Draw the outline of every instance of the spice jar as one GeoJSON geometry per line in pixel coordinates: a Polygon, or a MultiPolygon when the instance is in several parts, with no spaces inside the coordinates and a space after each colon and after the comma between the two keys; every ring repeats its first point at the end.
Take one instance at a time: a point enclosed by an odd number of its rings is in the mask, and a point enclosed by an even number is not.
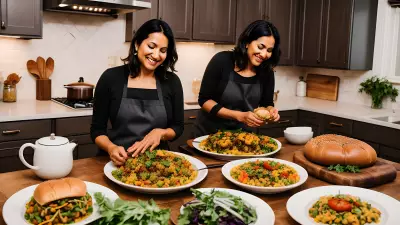
{"type": "Polygon", "coordinates": [[[6,85],[5,83],[3,90],[3,102],[16,102],[17,95],[16,90],[16,86],[14,85],[6,85]]]}

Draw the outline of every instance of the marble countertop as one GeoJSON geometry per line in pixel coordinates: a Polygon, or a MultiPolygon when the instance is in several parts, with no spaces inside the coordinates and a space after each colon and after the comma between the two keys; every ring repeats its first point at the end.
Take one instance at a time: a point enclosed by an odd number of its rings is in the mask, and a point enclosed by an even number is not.
{"type": "MultiPolygon", "coordinates": [[[[359,105],[341,102],[323,100],[304,97],[289,97],[281,96],[275,104],[275,105],[280,111],[300,109],[349,119],[393,128],[400,129],[400,124],[396,124],[378,120],[372,118],[387,116],[400,119],[400,112],[393,113],[391,110],[385,109],[373,109],[368,106],[363,105],[359,105]]],[[[70,117],[88,116],[92,115],[92,109],[72,109],[51,101],[23,100],[19,100],[14,103],[8,103],[0,102],[0,122],[16,121],[42,119],[70,117]]],[[[191,105],[185,104],[185,110],[191,110],[201,108],[197,105],[191,105]]]]}

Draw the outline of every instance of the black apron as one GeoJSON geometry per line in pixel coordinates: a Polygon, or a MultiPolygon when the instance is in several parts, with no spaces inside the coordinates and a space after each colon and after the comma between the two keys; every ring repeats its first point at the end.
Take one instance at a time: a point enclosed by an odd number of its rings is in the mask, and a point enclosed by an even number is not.
{"type": "MultiPolygon", "coordinates": [[[[158,96],[158,100],[144,100],[127,98],[127,81],[125,82],[121,103],[112,129],[109,133],[109,137],[112,142],[119,146],[123,146],[126,150],[137,141],[141,141],[149,132],[156,128],[166,128],[168,124],[167,121],[167,114],[165,109],[161,87],[159,80],[156,77],[156,84],[158,96]]],[[[169,150],[167,142],[162,141],[158,147],[164,149],[169,150]]]]}
{"type": "MultiPolygon", "coordinates": [[[[240,83],[235,81],[234,78],[236,72],[232,71],[229,76],[228,82],[218,103],[222,106],[228,109],[240,111],[244,112],[251,111],[258,107],[261,97],[261,85],[259,79],[256,83],[250,84],[240,83]]],[[[231,120],[218,117],[219,116],[214,116],[200,109],[195,123],[194,137],[197,137],[214,133],[220,130],[229,130],[242,129],[246,131],[255,132],[255,129],[249,127],[242,123],[235,120],[231,120]]]]}

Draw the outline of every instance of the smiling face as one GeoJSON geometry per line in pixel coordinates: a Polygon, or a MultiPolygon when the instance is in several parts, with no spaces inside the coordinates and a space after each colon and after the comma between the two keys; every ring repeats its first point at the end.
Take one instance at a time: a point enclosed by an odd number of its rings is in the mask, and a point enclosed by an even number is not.
{"type": "Polygon", "coordinates": [[[259,66],[262,62],[268,59],[272,56],[272,52],[275,44],[275,40],[273,36],[269,36],[263,36],[253,41],[249,44],[246,47],[249,60],[249,65],[255,66],[259,66]]]}
{"type": "Polygon", "coordinates": [[[142,41],[139,47],[136,45],[137,52],[137,56],[141,64],[141,69],[149,71],[153,71],[164,62],[167,56],[168,40],[166,36],[161,32],[158,32],[149,34],[148,38],[142,41]]]}

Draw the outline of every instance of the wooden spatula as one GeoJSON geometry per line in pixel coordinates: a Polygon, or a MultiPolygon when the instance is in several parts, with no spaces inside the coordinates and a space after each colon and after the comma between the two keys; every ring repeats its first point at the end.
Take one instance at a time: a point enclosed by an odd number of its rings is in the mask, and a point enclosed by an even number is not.
{"type": "Polygon", "coordinates": [[[33,60],[29,60],[27,63],[27,68],[30,73],[37,79],[40,79],[40,72],[39,72],[37,63],[33,60]]]}
{"type": "Polygon", "coordinates": [[[46,63],[44,59],[45,58],[43,58],[39,56],[37,59],[38,68],[40,75],[41,79],[46,79],[46,63]]]}
{"type": "Polygon", "coordinates": [[[50,56],[46,61],[46,78],[49,78],[53,72],[54,70],[54,61],[50,56]]]}

